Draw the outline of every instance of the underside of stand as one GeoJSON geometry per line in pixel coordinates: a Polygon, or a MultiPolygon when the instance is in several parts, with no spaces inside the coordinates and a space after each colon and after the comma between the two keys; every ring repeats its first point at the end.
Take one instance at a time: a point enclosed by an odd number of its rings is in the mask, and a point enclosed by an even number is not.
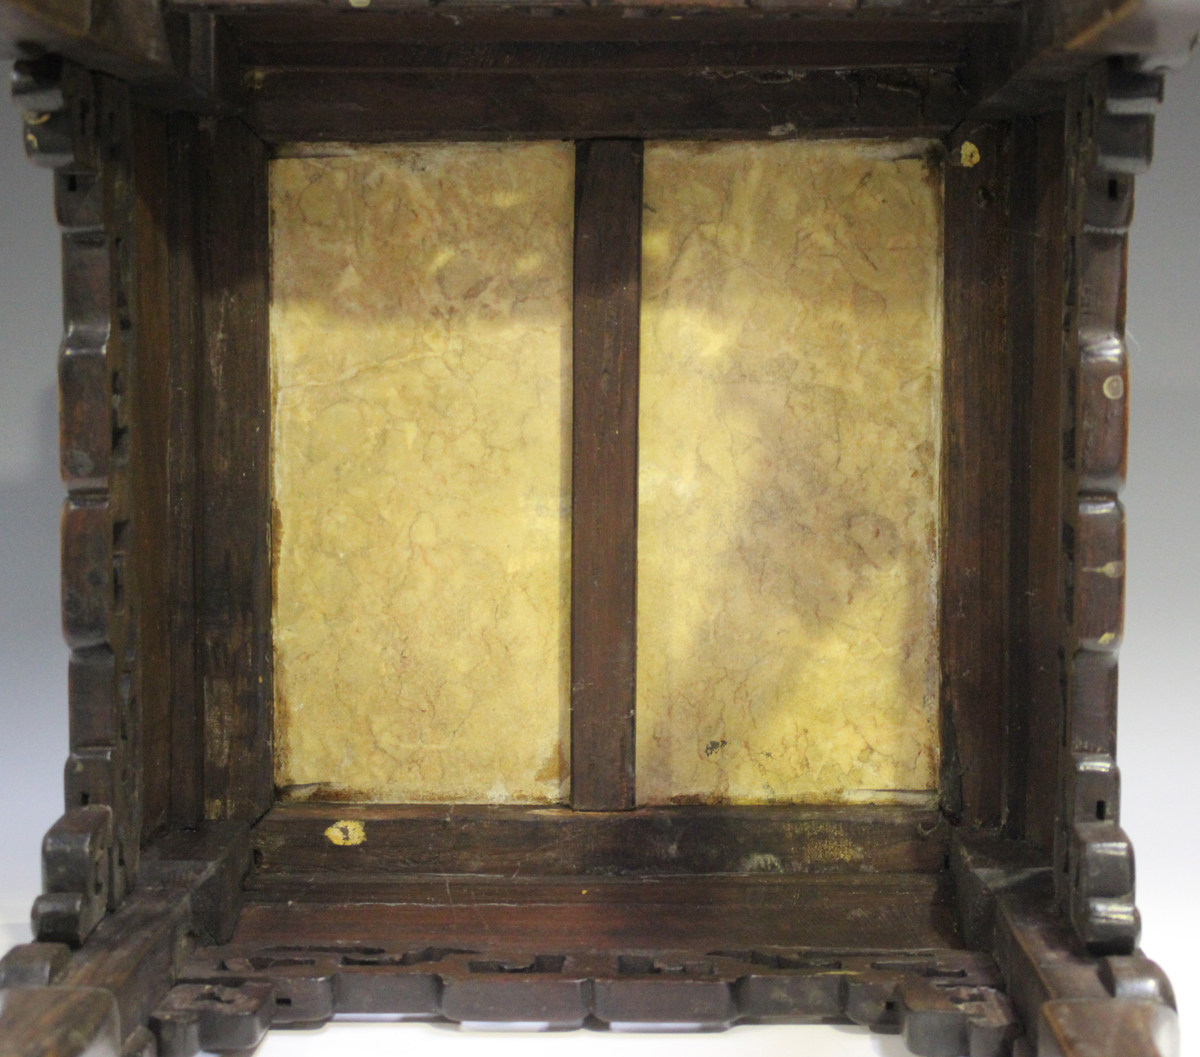
{"type": "MultiPolygon", "coordinates": [[[[43,842],[44,893],[33,907],[37,941],[0,961],[0,1057],[190,1057],[253,1047],[271,1025],[319,1024],[338,1014],[431,1018],[478,1025],[715,1029],[740,1023],[837,1021],[900,1033],[919,1057],[1171,1057],[1174,1000],[1162,971],[1138,951],[1131,843],[1119,826],[1115,657],[1122,638],[1127,365],[1123,344],[1132,176],[1150,162],[1153,111],[1163,91],[1150,39],[1188,39],[1150,0],[907,1],[736,6],[278,3],[273,0],[0,0],[0,35],[27,55],[14,76],[30,154],[55,170],[56,215],[63,230],[65,334],[61,350],[63,631],[71,651],[67,809],[43,842]],[[908,771],[833,776],[825,789],[722,773],[764,718],[760,694],[744,722],[686,722],[672,712],[720,714],[735,691],[710,678],[657,680],[646,658],[687,623],[678,599],[664,592],[642,637],[656,573],[692,548],[723,572],[747,554],[704,543],[671,504],[642,507],[638,460],[668,454],[694,407],[689,396],[640,435],[640,410],[678,387],[651,376],[655,342],[640,340],[656,309],[654,254],[686,241],[687,226],[644,219],[691,173],[755,140],[746,157],[808,155],[784,140],[885,141],[925,197],[921,225],[902,217],[874,243],[890,248],[918,227],[928,393],[920,428],[897,433],[911,466],[866,436],[861,477],[878,461],[904,478],[924,514],[912,582],[936,583],[913,623],[923,631],[885,667],[918,693],[871,690],[852,668],[827,681],[840,693],[859,694],[854,744],[840,755],[853,766],[912,743],[908,771]],[[542,667],[486,637],[477,664],[447,635],[408,654],[386,625],[409,613],[432,625],[458,574],[466,610],[513,601],[508,583],[488,589],[454,554],[400,601],[345,606],[350,630],[337,657],[296,680],[322,630],[305,637],[348,579],[343,531],[309,491],[368,453],[296,461],[297,502],[272,489],[273,339],[312,342],[314,364],[335,345],[322,326],[281,328],[271,214],[297,199],[292,259],[302,275],[316,257],[301,198],[321,178],[416,180],[431,159],[490,154],[547,155],[554,188],[549,441],[535,449],[555,545],[538,547],[551,607],[542,667]],[[492,708],[466,708],[483,777],[457,787],[469,757],[438,741],[463,717],[417,730],[444,683],[470,705],[505,653],[513,677],[500,681],[492,708]],[[434,666],[407,719],[380,676],[420,660],[434,666]],[[278,619],[279,540],[311,528],[321,546],[286,556],[296,620],[278,619]],[[377,751],[380,774],[329,765],[358,734],[377,751]],[[321,722],[300,723],[312,686],[330,678],[321,722]],[[414,149],[413,144],[524,141],[522,149],[414,149]],[[645,766],[677,730],[691,731],[676,759],[645,766]],[[390,800],[488,800],[488,805],[395,805],[390,800]],[[533,781],[531,790],[501,782],[502,764],[533,781]]],[[[732,684],[757,666],[738,652],[765,628],[788,663],[807,637],[780,638],[765,618],[769,564],[753,553],[728,626],[735,651],[696,639],[684,673],[729,668],[732,684]]],[[[776,479],[756,476],[749,497],[763,524],[781,526],[781,610],[811,568],[793,533],[799,503],[757,505],[776,479]]],[[[903,298],[868,281],[832,291],[832,334],[903,298]]],[[[478,277],[433,256],[425,283],[440,312],[474,302],[478,277]]],[[[785,742],[795,774],[854,739],[814,726],[812,754],[790,735],[756,746],[761,773],[785,742]]],[[[349,490],[372,519],[404,458],[349,490]]],[[[504,474],[475,475],[454,512],[474,548],[480,485],[504,474]]],[[[736,330],[764,322],[757,279],[740,284],[736,330]]],[[[321,433],[296,409],[293,441],[353,442],[356,424],[321,433]]],[[[338,268],[345,245],[309,277],[322,297],[354,269],[338,268]]],[[[780,698],[780,715],[817,697],[813,666],[780,698]]],[[[828,405],[786,399],[820,446],[828,405]]],[[[834,509],[825,537],[845,536],[870,556],[870,538],[834,509]]],[[[756,445],[786,440],[780,416],[754,415],[756,445]]],[[[824,267],[781,289],[785,308],[821,286],[824,267]]],[[[520,276],[513,246],[497,253],[496,288],[520,276]]],[[[481,178],[488,225],[512,199],[481,178]]],[[[886,417],[884,383],[862,402],[868,427],[886,417]]],[[[378,272],[418,252],[402,242],[385,246],[378,272]]],[[[843,347],[817,332],[798,344],[821,345],[841,371],[843,347]]],[[[799,222],[751,210],[768,236],[799,222]]],[[[392,583],[391,552],[360,578],[392,583]]],[[[895,352],[897,324],[889,315],[873,340],[895,352]]],[[[333,316],[355,306],[340,290],[322,310],[333,316]]],[[[484,387],[505,408],[524,391],[484,387]]],[[[765,275],[788,271],[788,255],[758,265],[765,275]]],[[[822,493],[821,481],[788,485],[799,497],[822,493]]],[[[852,647],[881,638],[872,618],[852,647]]]]}

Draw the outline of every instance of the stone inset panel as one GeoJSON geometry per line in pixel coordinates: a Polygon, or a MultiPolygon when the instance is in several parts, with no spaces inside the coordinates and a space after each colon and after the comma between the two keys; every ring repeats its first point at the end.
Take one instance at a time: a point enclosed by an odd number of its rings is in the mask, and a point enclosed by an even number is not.
{"type": "Polygon", "coordinates": [[[282,786],[313,786],[317,796],[405,802],[557,802],[568,792],[570,364],[573,146],[544,144],[454,144],[354,150],[337,157],[282,157],[271,165],[275,591],[276,782],[282,786]]]}
{"type": "Polygon", "coordinates": [[[941,180],[918,146],[801,142],[720,144],[661,143],[646,146],[641,367],[638,601],[637,790],[639,802],[911,801],[934,789],[938,764],[936,598],[941,337],[941,180]]]}

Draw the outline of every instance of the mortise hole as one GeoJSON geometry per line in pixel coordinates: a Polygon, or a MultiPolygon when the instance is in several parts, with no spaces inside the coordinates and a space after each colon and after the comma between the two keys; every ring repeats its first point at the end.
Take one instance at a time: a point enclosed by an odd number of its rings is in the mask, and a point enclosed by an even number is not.
{"type": "Polygon", "coordinates": [[[128,438],[129,432],[128,428],[114,424],[112,443],[112,450],[119,460],[126,457],[128,452],[128,438]]]}
{"type": "Polygon", "coordinates": [[[114,521],[113,526],[113,551],[119,553],[124,553],[128,551],[129,547],[129,527],[130,523],[128,519],[114,521]]]}
{"type": "Polygon", "coordinates": [[[514,962],[501,960],[471,961],[468,969],[473,973],[522,974],[562,973],[567,957],[559,955],[537,955],[532,962],[514,962]]]}
{"type": "Polygon", "coordinates": [[[113,603],[115,611],[122,611],[124,608],[124,582],[123,563],[119,556],[113,563],[112,585],[113,587],[113,603]]]}
{"type": "Polygon", "coordinates": [[[253,851],[253,862],[255,867],[260,867],[263,862],[263,853],[261,849],[255,848],[253,851]]]}
{"type": "Polygon", "coordinates": [[[1098,800],[1096,803],[1096,819],[1099,821],[1105,821],[1107,812],[1106,800],[1098,800]]]}
{"type": "Polygon", "coordinates": [[[88,806],[90,798],[88,792],[82,792],[80,795],[80,802],[81,806],[88,806]]]}
{"type": "Polygon", "coordinates": [[[1111,200],[1116,201],[1119,197],[1119,181],[1115,178],[1111,178],[1108,182],[1108,195],[1111,200]]]}
{"type": "Polygon", "coordinates": [[[67,178],[67,188],[68,192],[73,193],[77,192],[78,186],[78,181],[75,174],[70,174],[67,178]]]}
{"type": "Polygon", "coordinates": [[[277,996],[275,1000],[276,1005],[283,1006],[292,1006],[292,1000],[290,997],[282,996],[277,996]]]}

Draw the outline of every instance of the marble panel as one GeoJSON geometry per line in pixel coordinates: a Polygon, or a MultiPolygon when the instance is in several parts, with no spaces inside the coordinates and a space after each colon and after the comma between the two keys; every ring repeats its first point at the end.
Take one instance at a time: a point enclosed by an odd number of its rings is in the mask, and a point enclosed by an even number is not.
{"type": "Polygon", "coordinates": [[[274,550],[275,781],[297,795],[398,802],[559,802],[568,795],[570,362],[573,148],[569,143],[426,145],[354,149],[340,156],[283,157],[271,162],[274,550]]]}
{"type": "Polygon", "coordinates": [[[638,802],[915,802],[930,798],[938,766],[936,597],[941,338],[941,176],[919,146],[795,141],[783,143],[648,143],[645,156],[639,491],[637,789],[638,802]]]}

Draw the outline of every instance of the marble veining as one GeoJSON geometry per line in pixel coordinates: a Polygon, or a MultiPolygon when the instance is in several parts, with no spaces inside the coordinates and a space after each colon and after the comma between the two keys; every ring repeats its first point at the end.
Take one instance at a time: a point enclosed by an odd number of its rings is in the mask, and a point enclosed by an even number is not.
{"type": "Polygon", "coordinates": [[[936,618],[937,520],[941,348],[941,174],[908,146],[795,141],[784,143],[648,143],[645,155],[638,554],[637,792],[639,803],[913,801],[935,787],[938,758],[936,618]]]}
{"type": "Polygon", "coordinates": [[[568,794],[570,358],[573,148],[569,143],[428,145],[357,149],[338,157],[283,157],[271,162],[274,533],[275,759],[277,784],[325,797],[403,802],[559,802],[568,794]]]}

